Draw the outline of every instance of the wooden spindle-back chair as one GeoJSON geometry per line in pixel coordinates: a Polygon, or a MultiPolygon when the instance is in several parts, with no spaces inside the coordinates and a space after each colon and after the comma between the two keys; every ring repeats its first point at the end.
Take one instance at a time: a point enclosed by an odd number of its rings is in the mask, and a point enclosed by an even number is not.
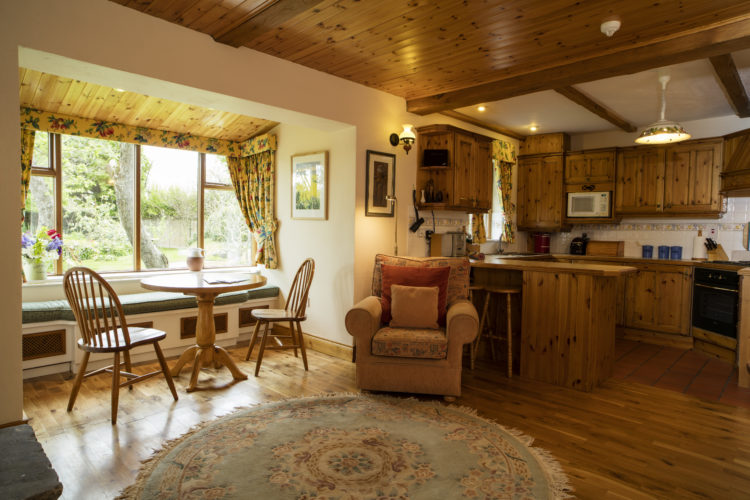
{"type": "Polygon", "coordinates": [[[119,394],[119,388],[129,386],[132,390],[132,384],[163,373],[174,399],[178,399],[174,384],[164,357],[158,342],[166,337],[166,332],[152,328],[128,327],[119,298],[110,285],[96,271],[83,267],[73,267],[64,274],[63,283],[66,296],[75,316],[81,336],[77,344],[84,354],[69,400],[67,411],[72,410],[82,382],[83,378],[105,372],[112,373],[112,388],[111,413],[112,425],[116,424],[119,394]],[[144,375],[136,375],[132,373],[130,349],[147,344],[153,344],[161,369],[144,375]],[[87,373],[85,372],[91,352],[96,353],[114,353],[114,361],[112,365],[87,373]],[[125,370],[121,369],[120,353],[123,353],[125,370]],[[120,382],[121,377],[127,378],[125,382],[120,382]]]}
{"type": "Polygon", "coordinates": [[[309,292],[315,269],[314,259],[308,258],[302,264],[296,274],[287,299],[285,309],[255,309],[251,313],[256,320],[256,324],[245,359],[248,361],[258,337],[261,326],[264,326],[254,376],[258,376],[264,353],[266,349],[293,349],[296,358],[298,347],[301,352],[305,370],[308,371],[308,365],[301,324],[306,318],[306,310],[309,292]],[[269,334],[269,326],[277,322],[289,322],[290,334],[274,334],[272,329],[269,334]],[[274,338],[275,345],[267,346],[268,337],[274,338]],[[283,343],[281,339],[289,339],[289,343],[283,343]]]}

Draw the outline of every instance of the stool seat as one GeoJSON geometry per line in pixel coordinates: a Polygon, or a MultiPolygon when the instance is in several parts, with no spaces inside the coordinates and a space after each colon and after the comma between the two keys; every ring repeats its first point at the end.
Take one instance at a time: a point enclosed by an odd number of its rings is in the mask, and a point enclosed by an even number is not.
{"type": "Polygon", "coordinates": [[[472,370],[474,369],[477,350],[484,334],[485,325],[487,320],[490,298],[494,295],[499,296],[506,295],[507,332],[505,337],[499,335],[493,331],[488,332],[487,336],[490,341],[490,346],[492,354],[493,360],[495,359],[495,349],[492,340],[505,340],[507,343],[507,374],[509,378],[512,377],[512,342],[511,297],[522,293],[522,289],[518,287],[506,286],[482,285],[473,285],[469,287],[470,292],[485,292],[485,297],[480,322],[478,335],[472,346],[470,346],[470,366],[472,370]]]}

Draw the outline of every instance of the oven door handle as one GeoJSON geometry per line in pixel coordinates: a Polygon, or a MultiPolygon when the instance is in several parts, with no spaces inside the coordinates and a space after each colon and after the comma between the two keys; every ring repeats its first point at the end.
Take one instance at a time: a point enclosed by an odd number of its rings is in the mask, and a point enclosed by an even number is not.
{"type": "Polygon", "coordinates": [[[716,290],[729,292],[737,294],[739,290],[712,286],[699,283],[694,283],[694,286],[704,288],[716,290]]]}

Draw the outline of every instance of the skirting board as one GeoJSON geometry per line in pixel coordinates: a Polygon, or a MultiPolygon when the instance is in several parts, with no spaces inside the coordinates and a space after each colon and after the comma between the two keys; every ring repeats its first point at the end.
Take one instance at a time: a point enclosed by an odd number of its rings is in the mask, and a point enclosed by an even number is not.
{"type": "MultiPolygon", "coordinates": [[[[309,334],[303,331],[303,335],[306,348],[308,348],[337,358],[351,361],[353,348],[350,346],[309,334]]],[[[289,328],[275,323],[273,327],[281,336],[289,333],[289,328]]]]}
{"type": "Polygon", "coordinates": [[[674,334],[669,334],[637,329],[621,327],[617,327],[616,332],[617,337],[630,340],[634,340],[646,343],[676,347],[684,349],[692,349],[693,345],[693,339],[689,336],[674,334]]]}

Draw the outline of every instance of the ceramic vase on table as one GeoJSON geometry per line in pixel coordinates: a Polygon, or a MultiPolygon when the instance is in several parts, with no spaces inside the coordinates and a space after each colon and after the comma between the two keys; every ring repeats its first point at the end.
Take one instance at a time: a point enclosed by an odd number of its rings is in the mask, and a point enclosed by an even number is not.
{"type": "Polygon", "coordinates": [[[41,261],[36,261],[32,260],[27,262],[27,279],[31,281],[42,281],[47,279],[47,262],[41,261]]]}
{"type": "Polygon", "coordinates": [[[203,267],[203,263],[204,259],[203,254],[203,249],[199,248],[189,248],[187,252],[188,256],[186,262],[189,270],[194,271],[201,271],[203,267]]]}

